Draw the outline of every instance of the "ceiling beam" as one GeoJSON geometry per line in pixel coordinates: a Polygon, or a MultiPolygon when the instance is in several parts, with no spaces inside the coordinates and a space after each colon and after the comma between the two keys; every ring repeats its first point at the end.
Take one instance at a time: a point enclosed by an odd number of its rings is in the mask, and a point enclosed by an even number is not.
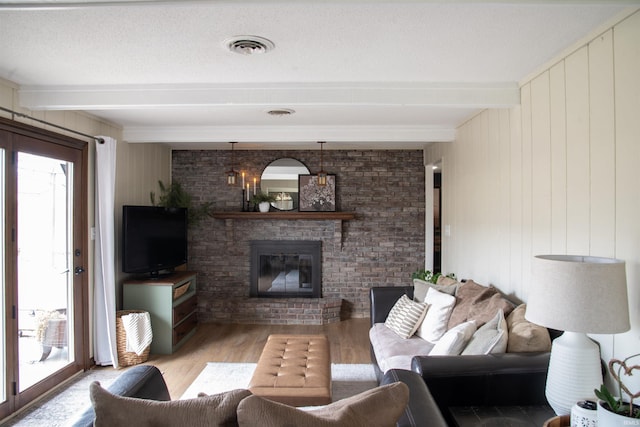
{"type": "MultiPolygon", "coordinates": [[[[179,4],[191,4],[202,5],[210,3],[222,4],[231,2],[231,0],[3,0],[0,9],[20,10],[37,9],[79,8],[123,6],[129,5],[134,6],[165,6],[179,4]]],[[[612,4],[636,4],[638,0],[405,0],[405,2],[412,3],[474,3],[481,4],[485,3],[522,4],[601,4],[605,3],[612,4]]],[[[322,0],[327,3],[345,2],[354,3],[370,2],[379,3],[385,3],[391,0],[322,0]]],[[[305,2],[310,3],[318,0],[280,0],[280,2],[305,2]]],[[[233,0],[233,3],[253,3],[257,0],[233,0]]]]}
{"type": "Polygon", "coordinates": [[[484,84],[456,83],[427,84],[423,83],[294,83],[290,84],[271,84],[249,85],[232,84],[220,85],[136,85],[114,86],[26,86],[19,89],[20,106],[34,110],[97,110],[181,107],[244,106],[271,106],[275,105],[292,107],[304,105],[336,106],[341,105],[355,106],[359,105],[404,106],[441,106],[467,108],[503,108],[518,105],[521,98],[517,83],[488,83],[484,84]]]}
{"type": "Polygon", "coordinates": [[[300,144],[321,141],[337,142],[340,148],[363,148],[363,146],[382,148],[409,149],[424,148],[425,144],[436,142],[452,142],[455,138],[456,133],[455,129],[424,126],[196,126],[134,127],[123,128],[123,139],[131,143],[166,143],[175,148],[186,147],[193,148],[195,143],[201,143],[208,148],[228,148],[228,141],[242,142],[242,148],[258,148],[266,143],[271,148],[299,148],[300,144]]]}

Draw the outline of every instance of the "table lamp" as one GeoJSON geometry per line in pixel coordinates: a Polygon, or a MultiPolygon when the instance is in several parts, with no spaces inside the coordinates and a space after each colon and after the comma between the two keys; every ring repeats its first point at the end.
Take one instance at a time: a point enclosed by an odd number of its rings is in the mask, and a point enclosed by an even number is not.
{"type": "Polygon", "coordinates": [[[577,401],[593,396],[595,388],[599,388],[603,381],[599,346],[586,335],[587,333],[600,334],[610,334],[628,331],[630,327],[625,268],[625,262],[617,259],[583,256],[554,255],[540,255],[534,257],[532,264],[532,284],[527,303],[525,318],[534,323],[565,332],[553,341],[552,346],[545,393],[550,405],[558,415],[568,415],[577,401]]]}

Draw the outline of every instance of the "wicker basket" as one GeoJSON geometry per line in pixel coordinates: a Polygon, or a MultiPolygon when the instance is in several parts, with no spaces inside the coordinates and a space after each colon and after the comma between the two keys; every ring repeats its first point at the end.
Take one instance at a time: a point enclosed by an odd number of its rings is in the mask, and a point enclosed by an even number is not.
{"type": "Polygon", "coordinates": [[[143,313],[146,311],[138,310],[122,310],[116,312],[116,333],[117,349],[118,365],[122,367],[130,366],[146,362],[148,359],[150,351],[150,346],[147,346],[141,355],[139,355],[134,352],[126,352],[126,334],[121,317],[131,313],[143,313]]]}
{"type": "Polygon", "coordinates": [[[173,290],[173,300],[177,299],[183,295],[189,290],[191,283],[190,281],[182,285],[181,285],[173,290]]]}

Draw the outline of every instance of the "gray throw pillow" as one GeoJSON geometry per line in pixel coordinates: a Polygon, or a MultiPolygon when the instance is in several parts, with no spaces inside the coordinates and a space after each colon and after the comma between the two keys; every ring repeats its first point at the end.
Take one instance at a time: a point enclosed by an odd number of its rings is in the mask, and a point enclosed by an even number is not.
{"type": "Polygon", "coordinates": [[[476,330],[461,355],[475,355],[497,353],[502,353],[506,352],[508,337],[507,326],[502,309],[499,309],[495,317],[476,330]]]}
{"type": "Polygon", "coordinates": [[[448,283],[443,285],[439,284],[435,284],[419,279],[413,279],[414,291],[414,301],[424,302],[428,289],[431,288],[447,294],[455,296],[456,292],[458,288],[458,282],[448,283]]]}
{"type": "Polygon", "coordinates": [[[236,424],[237,420],[237,408],[240,401],[251,394],[248,390],[235,390],[210,396],[184,400],[170,401],[158,401],[127,397],[117,396],[102,388],[98,382],[94,381],[90,386],[90,396],[96,416],[94,424],[95,427],[106,427],[135,425],[137,427],[172,427],[179,426],[202,427],[224,427],[236,424]]]}
{"type": "Polygon", "coordinates": [[[401,382],[397,382],[369,390],[320,408],[305,411],[253,395],[243,400],[238,407],[238,422],[240,427],[387,427],[394,426],[406,407],[409,397],[409,390],[407,385],[401,382]]]}

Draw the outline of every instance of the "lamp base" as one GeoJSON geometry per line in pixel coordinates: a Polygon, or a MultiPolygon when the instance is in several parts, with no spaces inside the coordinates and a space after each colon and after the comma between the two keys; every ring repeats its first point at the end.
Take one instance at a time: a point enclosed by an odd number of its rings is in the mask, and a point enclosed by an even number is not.
{"type": "Polygon", "coordinates": [[[599,388],[603,381],[601,367],[599,346],[583,333],[565,332],[553,341],[547,378],[546,391],[546,396],[550,405],[558,415],[567,415],[571,413],[571,408],[577,401],[594,397],[594,389],[599,388]]]}

